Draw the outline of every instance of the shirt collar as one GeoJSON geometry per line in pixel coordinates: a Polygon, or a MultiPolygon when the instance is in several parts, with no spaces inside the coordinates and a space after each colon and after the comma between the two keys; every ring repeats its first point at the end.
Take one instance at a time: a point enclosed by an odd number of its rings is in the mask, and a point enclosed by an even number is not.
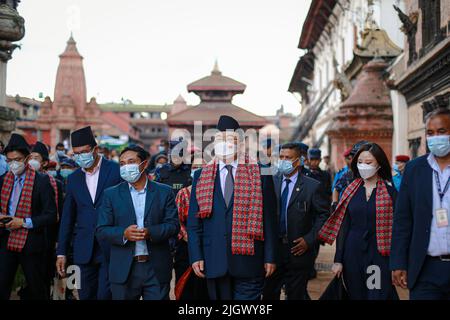
{"type": "Polygon", "coordinates": [[[100,159],[97,165],[92,172],[89,172],[85,170],[85,168],[80,169],[85,173],[85,174],[90,176],[94,175],[100,170],[101,164],[103,160],[103,158],[99,156],[100,158],[100,159]]]}
{"type": "Polygon", "coordinates": [[[140,191],[136,190],[136,189],[132,184],[128,183],[130,192],[143,193],[145,193],[147,189],[148,182],[148,178],[146,178],[146,182],[144,188],[140,191]]]}
{"type": "Polygon", "coordinates": [[[25,177],[26,171],[26,170],[19,176],[15,176],[14,174],[14,180],[15,182],[19,181],[22,182],[24,177],[25,177]]]}
{"type": "MultiPolygon", "coordinates": [[[[430,153],[427,158],[427,160],[432,169],[438,172],[442,172],[439,166],[439,165],[436,160],[435,156],[431,153],[430,153]]],[[[450,168],[450,165],[448,165],[446,169],[450,168]]]]}
{"type": "Polygon", "coordinates": [[[289,178],[283,175],[283,183],[286,179],[290,179],[291,183],[295,184],[298,178],[299,172],[298,170],[293,176],[289,177],[289,178]]]}
{"type": "MultiPolygon", "coordinates": [[[[221,160],[219,160],[219,170],[220,170],[224,169],[227,164],[225,163],[221,160]]],[[[238,163],[237,159],[230,163],[230,164],[233,168],[237,169],[238,165],[238,163]]]]}

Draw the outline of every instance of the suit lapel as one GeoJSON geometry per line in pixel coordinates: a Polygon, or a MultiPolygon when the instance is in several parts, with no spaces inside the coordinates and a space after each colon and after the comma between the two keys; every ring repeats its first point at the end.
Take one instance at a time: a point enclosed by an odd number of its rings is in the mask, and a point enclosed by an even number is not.
{"type": "MultiPolygon", "coordinates": [[[[424,197],[422,204],[423,203],[424,208],[431,208],[433,207],[433,171],[429,164],[427,160],[425,158],[425,162],[422,168],[419,180],[417,181],[421,181],[420,187],[422,190],[426,190],[429,192],[425,192],[424,197]]],[[[428,218],[430,223],[433,215],[432,208],[431,210],[427,210],[425,209],[424,212],[426,212],[430,213],[428,218]]]]}
{"type": "Polygon", "coordinates": [[[91,197],[89,190],[87,186],[86,179],[86,174],[80,169],[79,168],[78,179],[79,180],[78,184],[80,187],[80,191],[84,194],[82,198],[85,199],[91,199],[90,203],[92,204],[94,203],[92,198],[91,197]]]}
{"type": "Polygon", "coordinates": [[[156,193],[152,185],[150,180],[148,180],[146,190],[146,198],[145,209],[144,220],[146,219],[151,210],[152,204],[153,201],[156,193]]]}
{"type": "Polygon", "coordinates": [[[100,161],[102,161],[101,164],[99,175],[96,192],[94,204],[97,203],[104,185],[110,172],[111,168],[108,161],[102,158],[100,161]]]}
{"type": "Polygon", "coordinates": [[[288,208],[294,203],[303,190],[303,182],[302,175],[299,171],[297,178],[296,184],[295,184],[289,201],[288,208]]]}
{"type": "Polygon", "coordinates": [[[136,218],[136,214],[134,208],[133,202],[131,196],[128,183],[122,183],[121,186],[121,192],[120,192],[124,202],[126,208],[130,208],[130,217],[133,222],[133,224],[137,224],[136,218]]]}

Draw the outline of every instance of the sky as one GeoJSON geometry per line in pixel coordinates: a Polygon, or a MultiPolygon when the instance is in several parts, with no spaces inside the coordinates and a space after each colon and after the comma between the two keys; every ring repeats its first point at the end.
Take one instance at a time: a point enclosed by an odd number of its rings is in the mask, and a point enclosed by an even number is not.
{"type": "Polygon", "coordinates": [[[186,85],[211,73],[216,58],[223,75],[247,84],[245,94],[236,96],[233,101],[237,105],[260,115],[274,115],[279,106],[284,105],[286,111],[296,114],[300,113],[300,104],[294,96],[287,91],[292,74],[302,51],[297,48],[302,25],[310,4],[310,0],[151,0],[22,0],[17,10],[25,18],[26,34],[20,42],[22,48],[16,50],[8,64],[7,94],[38,98],[40,92],[53,98],[54,84],[60,55],[64,50],[71,31],[84,58],[88,97],[96,97],[99,103],[120,102],[123,97],[137,104],[171,104],[180,93],[191,106],[197,104],[200,100],[194,93],[187,93],[186,85]]]}

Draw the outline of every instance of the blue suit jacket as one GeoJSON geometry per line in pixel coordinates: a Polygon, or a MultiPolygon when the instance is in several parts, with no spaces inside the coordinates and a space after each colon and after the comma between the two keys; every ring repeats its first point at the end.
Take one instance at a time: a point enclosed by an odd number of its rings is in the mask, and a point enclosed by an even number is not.
{"type": "Polygon", "coordinates": [[[394,214],[394,219],[390,263],[391,270],[407,270],[408,274],[408,287],[412,289],[422,268],[427,253],[430,237],[430,231],[433,213],[432,212],[432,199],[433,195],[432,176],[433,172],[427,160],[428,154],[409,162],[406,166],[397,200],[396,207],[394,214]]]}
{"type": "Polygon", "coordinates": [[[191,264],[200,260],[205,260],[205,270],[207,278],[215,278],[223,276],[228,273],[232,276],[245,278],[258,277],[265,275],[264,263],[276,263],[277,232],[276,223],[276,198],[272,176],[261,176],[263,193],[264,235],[264,241],[255,241],[255,255],[231,255],[231,243],[233,208],[234,195],[228,208],[226,207],[220,184],[220,175],[216,173],[216,178],[213,197],[213,211],[211,217],[207,219],[201,219],[196,216],[199,209],[196,197],[196,185],[202,170],[198,170],[194,176],[191,194],[187,225],[189,254],[191,264]]]}
{"type": "MultiPolygon", "coordinates": [[[[124,182],[119,185],[106,190],[101,207],[97,228],[97,239],[108,242],[111,246],[111,254],[109,268],[109,280],[113,283],[126,283],[132,265],[135,249],[135,242],[128,241],[124,244],[124,231],[128,226],[137,224],[136,217],[128,183],[124,182]]],[[[177,235],[179,231],[179,221],[173,193],[171,187],[152,181],[148,181],[147,188],[144,219],[144,227],[148,228],[151,239],[146,242],[156,275],[160,283],[169,283],[172,275],[172,258],[169,246],[169,238],[177,235]]]]}
{"type": "Polygon", "coordinates": [[[78,169],[70,175],[67,180],[65,200],[60,225],[57,254],[67,256],[70,245],[73,245],[74,264],[86,264],[90,262],[94,254],[104,253],[107,261],[108,259],[109,249],[107,245],[103,243],[98,243],[102,251],[97,250],[95,242],[95,231],[97,223],[98,213],[98,208],[101,203],[105,189],[116,185],[121,182],[119,164],[102,158],[95,200],[93,202],[88,190],[85,178],[85,173],[80,169],[78,169]]]}

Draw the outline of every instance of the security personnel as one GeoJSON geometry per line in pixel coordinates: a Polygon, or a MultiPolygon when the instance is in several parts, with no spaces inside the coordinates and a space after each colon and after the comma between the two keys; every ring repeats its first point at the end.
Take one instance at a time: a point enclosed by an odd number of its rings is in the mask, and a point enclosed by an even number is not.
{"type": "Polygon", "coordinates": [[[173,152],[172,152],[177,145],[184,143],[181,139],[178,141],[170,141],[169,144],[170,148],[169,157],[170,160],[169,163],[165,164],[160,168],[156,169],[155,174],[155,180],[160,183],[168,185],[172,188],[175,197],[177,195],[178,191],[185,187],[189,186],[192,182],[190,165],[184,164],[181,157],[183,157],[183,152],[181,149],[178,155],[174,157],[173,152]]]}
{"type": "Polygon", "coordinates": [[[300,167],[299,172],[304,175],[308,177],[312,178],[312,174],[306,164],[308,158],[308,154],[309,146],[304,143],[297,141],[295,141],[294,144],[298,145],[298,147],[300,151],[300,167]]]}
{"type": "Polygon", "coordinates": [[[331,199],[331,177],[329,172],[322,170],[319,165],[322,159],[321,156],[321,150],[313,148],[308,150],[309,169],[313,178],[319,181],[322,185],[329,199],[331,199]]]}

